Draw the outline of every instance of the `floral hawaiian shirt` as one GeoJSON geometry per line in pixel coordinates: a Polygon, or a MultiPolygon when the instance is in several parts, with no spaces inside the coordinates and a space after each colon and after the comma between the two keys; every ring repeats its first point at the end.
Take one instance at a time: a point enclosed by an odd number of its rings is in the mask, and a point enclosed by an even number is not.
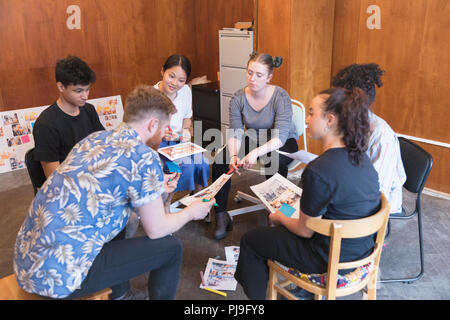
{"type": "Polygon", "coordinates": [[[95,132],[76,144],[65,160],[47,180],[38,192],[18,233],[14,250],[14,269],[19,285],[26,291],[54,298],[64,298],[80,287],[94,260],[104,244],[110,241],[124,228],[133,209],[141,206],[158,198],[163,193],[163,175],[161,163],[158,154],[143,143],[135,130],[123,123],[114,130],[95,132]]]}

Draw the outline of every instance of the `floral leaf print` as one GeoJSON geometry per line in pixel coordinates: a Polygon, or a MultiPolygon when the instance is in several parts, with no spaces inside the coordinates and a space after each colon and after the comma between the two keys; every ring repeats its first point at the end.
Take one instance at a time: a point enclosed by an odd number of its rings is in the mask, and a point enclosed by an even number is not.
{"type": "Polygon", "coordinates": [[[94,251],[99,252],[102,248],[104,243],[108,242],[104,235],[99,235],[98,231],[93,235],[83,244],[82,249],[83,253],[88,254],[92,253],[94,251]]]}
{"type": "Polygon", "coordinates": [[[100,199],[98,194],[88,191],[87,195],[86,208],[90,213],[93,218],[97,215],[99,211],[99,207],[100,199]]]}
{"type": "Polygon", "coordinates": [[[106,177],[112,173],[116,168],[117,164],[116,162],[117,158],[115,157],[110,157],[108,158],[99,160],[99,161],[91,165],[89,165],[88,169],[89,173],[95,177],[97,179],[106,177]]]}
{"type": "Polygon", "coordinates": [[[111,145],[116,148],[117,151],[118,149],[118,155],[120,156],[125,155],[126,158],[130,158],[132,153],[133,153],[135,148],[139,143],[136,139],[122,138],[120,139],[116,139],[111,142],[111,145]]]}
{"type": "Polygon", "coordinates": [[[77,176],[80,188],[85,189],[89,192],[91,193],[95,193],[97,191],[101,191],[99,182],[94,176],[89,173],[87,173],[80,172],[77,176]]]}
{"type": "Polygon", "coordinates": [[[74,254],[72,245],[68,244],[64,244],[66,245],[59,245],[57,249],[53,253],[59,263],[64,264],[69,264],[74,259],[73,256],[74,254]]]}
{"type": "Polygon", "coordinates": [[[63,183],[65,190],[62,191],[64,192],[68,191],[67,192],[74,195],[78,202],[80,202],[81,197],[81,193],[77,185],[74,180],[71,176],[65,176],[64,179],[64,183],[63,183]]]}
{"type": "Polygon", "coordinates": [[[85,139],[81,141],[77,149],[74,148],[74,152],[76,149],[76,152],[79,153],[83,152],[88,151],[91,149],[91,144],[89,140],[90,139],[85,139]]]}
{"type": "Polygon", "coordinates": [[[83,155],[82,160],[84,162],[86,162],[97,161],[104,152],[107,146],[100,144],[91,148],[83,155]]]}
{"type": "Polygon", "coordinates": [[[77,203],[71,203],[71,204],[65,207],[56,213],[61,214],[61,218],[63,219],[66,224],[74,225],[82,220],[82,213],[77,203]]]}
{"type": "Polygon", "coordinates": [[[138,171],[142,170],[142,167],[145,165],[152,165],[155,159],[155,156],[153,152],[151,151],[143,155],[138,163],[137,168],[138,171]]]}
{"type": "Polygon", "coordinates": [[[67,161],[67,159],[57,167],[56,172],[63,174],[78,170],[82,166],[74,166],[70,165],[70,161],[67,161]]]}
{"type": "Polygon", "coordinates": [[[103,228],[104,226],[109,224],[111,220],[111,217],[115,216],[113,215],[115,214],[110,214],[108,215],[102,215],[102,216],[97,218],[96,224],[95,224],[97,228],[103,228]]]}
{"type": "Polygon", "coordinates": [[[29,272],[35,273],[37,271],[43,266],[45,262],[48,257],[46,254],[42,255],[35,252],[31,252],[28,256],[33,263],[31,267],[29,268],[29,272]]]}
{"type": "Polygon", "coordinates": [[[52,214],[48,211],[43,206],[39,204],[35,212],[34,227],[35,230],[42,231],[52,220],[52,214]]]}
{"type": "Polygon", "coordinates": [[[163,181],[159,181],[159,176],[156,170],[157,169],[152,169],[148,168],[146,173],[145,173],[143,185],[143,191],[148,193],[151,192],[161,189],[163,186],[163,181]]]}
{"type": "Polygon", "coordinates": [[[139,193],[134,187],[130,186],[127,191],[127,197],[128,197],[130,202],[133,203],[139,200],[139,193]]]}
{"type": "Polygon", "coordinates": [[[58,273],[56,269],[50,269],[48,270],[41,270],[36,273],[36,277],[39,278],[43,278],[42,283],[48,285],[51,289],[53,291],[54,286],[61,286],[63,285],[62,278],[61,274],[58,273]]]}
{"type": "Polygon", "coordinates": [[[19,282],[23,288],[25,290],[29,292],[34,292],[35,288],[34,282],[32,278],[33,277],[33,273],[23,269],[19,272],[18,276],[18,280],[19,282]]]}
{"type": "Polygon", "coordinates": [[[82,274],[87,275],[87,274],[92,263],[88,259],[87,255],[83,255],[83,256],[72,261],[67,265],[66,272],[70,274],[66,282],[66,286],[71,292],[79,288],[83,279],[82,274]]]}
{"type": "Polygon", "coordinates": [[[62,232],[66,234],[71,238],[78,241],[82,242],[86,240],[87,238],[87,236],[82,232],[83,230],[93,228],[93,226],[88,226],[66,226],[59,229],[62,232]]]}
{"type": "Polygon", "coordinates": [[[40,189],[43,189],[43,192],[46,193],[47,193],[48,188],[52,183],[54,175],[50,175],[46,180],[43,185],[42,185],[40,189]]]}

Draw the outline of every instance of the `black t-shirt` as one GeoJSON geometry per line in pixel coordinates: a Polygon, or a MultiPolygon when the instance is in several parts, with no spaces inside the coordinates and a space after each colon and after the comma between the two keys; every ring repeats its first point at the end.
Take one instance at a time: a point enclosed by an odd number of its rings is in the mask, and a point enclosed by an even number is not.
{"type": "MultiPolygon", "coordinates": [[[[307,165],[301,177],[303,189],[301,201],[301,211],[311,217],[322,216],[322,219],[344,220],[364,218],[370,216],[378,211],[381,205],[378,179],[378,175],[366,154],[364,156],[360,167],[352,165],[346,148],[331,148],[307,165]]],[[[368,256],[374,248],[375,235],[366,237],[353,239],[343,239],[341,249],[340,261],[344,262],[358,259],[368,256]]],[[[328,264],[330,238],[315,232],[312,239],[312,249],[328,264]]]]}
{"type": "Polygon", "coordinates": [[[81,107],[79,115],[75,116],[70,115],[61,110],[55,102],[41,113],[35,123],[33,130],[35,145],[34,158],[38,161],[54,162],[55,161],[63,162],[66,157],[74,145],[95,131],[104,130],[94,106],[88,103],[81,107]]]}

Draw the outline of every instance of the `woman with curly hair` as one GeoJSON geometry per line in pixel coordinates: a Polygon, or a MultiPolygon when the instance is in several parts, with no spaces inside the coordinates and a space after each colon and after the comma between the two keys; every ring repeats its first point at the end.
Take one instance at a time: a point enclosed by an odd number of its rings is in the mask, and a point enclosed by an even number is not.
{"type": "MultiPolygon", "coordinates": [[[[308,164],[301,177],[303,188],[299,218],[288,218],[278,211],[269,215],[270,221],[277,226],[256,229],[246,233],[241,239],[240,254],[235,277],[243,287],[245,292],[250,299],[265,299],[268,279],[267,259],[274,259],[286,266],[295,268],[304,273],[323,273],[327,271],[330,239],[307,228],[305,223],[309,219],[336,219],[343,220],[364,218],[377,212],[380,207],[380,194],[377,173],[366,153],[369,133],[368,109],[370,104],[367,96],[359,87],[351,91],[343,88],[331,88],[320,93],[312,101],[306,121],[310,137],[321,142],[323,146],[323,153],[308,164]]],[[[373,250],[374,236],[353,239],[343,239],[340,260],[342,262],[364,258],[373,250]]]]}
{"type": "MultiPolygon", "coordinates": [[[[406,175],[401,157],[399,142],[396,134],[385,120],[379,117],[371,111],[369,111],[370,135],[367,153],[379,175],[380,189],[387,196],[391,209],[391,213],[398,213],[402,212],[402,187],[406,179],[406,175]]],[[[359,88],[365,91],[369,98],[370,105],[373,105],[376,93],[375,86],[380,87],[383,85],[381,78],[384,72],[377,64],[373,63],[367,64],[352,64],[340,70],[332,81],[332,85],[336,87],[342,87],[351,90],[354,88],[359,88]]]]}

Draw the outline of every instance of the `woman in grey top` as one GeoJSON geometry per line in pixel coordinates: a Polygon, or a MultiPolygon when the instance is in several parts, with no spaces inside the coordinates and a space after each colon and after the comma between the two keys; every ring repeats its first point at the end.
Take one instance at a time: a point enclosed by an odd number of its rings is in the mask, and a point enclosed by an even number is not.
{"type": "MultiPolygon", "coordinates": [[[[269,178],[277,172],[286,178],[288,171],[287,165],[293,160],[274,151],[278,149],[292,154],[298,150],[297,137],[290,98],[288,93],[280,87],[270,84],[273,74],[273,69],[281,66],[281,59],[261,53],[252,55],[247,65],[247,86],[237,91],[231,100],[229,109],[230,123],[230,129],[227,133],[227,147],[217,155],[212,167],[212,176],[213,182],[231,169],[240,174],[239,169],[248,169],[259,159],[264,163],[266,178],[269,178]]],[[[226,232],[232,230],[232,221],[227,212],[227,203],[230,186],[230,180],[222,188],[215,198],[218,205],[215,209],[216,221],[215,239],[221,239],[226,236],[226,232]]]]}

